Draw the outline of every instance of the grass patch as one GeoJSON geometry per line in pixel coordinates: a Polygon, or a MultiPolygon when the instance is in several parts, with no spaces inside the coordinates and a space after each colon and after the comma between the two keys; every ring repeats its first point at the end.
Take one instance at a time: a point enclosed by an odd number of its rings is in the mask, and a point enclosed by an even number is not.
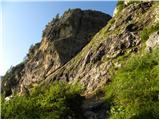
{"type": "Polygon", "coordinates": [[[49,118],[47,119],[55,118],[53,119],[60,118],[69,118],[69,116],[72,118],[79,118],[81,115],[80,107],[83,99],[80,95],[81,89],[79,86],[73,86],[60,83],[56,83],[56,84],[50,86],[50,87],[43,89],[45,88],[36,87],[38,88],[33,89],[30,95],[28,96],[16,96],[9,101],[4,101],[4,98],[2,98],[1,105],[1,117],[4,119],[12,118],[17,119],[34,119],[34,118],[38,119],[42,118],[44,119],[49,118]]]}
{"type": "Polygon", "coordinates": [[[132,56],[121,69],[118,70],[113,78],[113,81],[107,86],[105,91],[106,91],[105,95],[106,101],[110,107],[109,114],[110,118],[135,118],[133,119],[142,118],[154,118],[158,119],[159,117],[159,104],[158,95],[159,91],[158,78],[158,49],[155,49],[152,53],[148,54],[132,56]]]}
{"type": "Polygon", "coordinates": [[[124,9],[125,5],[124,6],[124,1],[118,1],[117,4],[117,15],[124,9]]]}
{"type": "Polygon", "coordinates": [[[149,36],[154,32],[158,31],[159,29],[159,23],[155,23],[157,24],[151,26],[151,27],[144,28],[144,29],[141,33],[140,35],[141,39],[141,40],[145,42],[147,39],[148,41],[149,36]]]}

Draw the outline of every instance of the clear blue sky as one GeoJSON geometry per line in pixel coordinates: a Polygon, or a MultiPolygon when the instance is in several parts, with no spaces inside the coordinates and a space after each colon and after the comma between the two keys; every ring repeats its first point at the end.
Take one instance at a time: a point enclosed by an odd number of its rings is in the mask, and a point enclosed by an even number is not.
{"type": "Polygon", "coordinates": [[[73,8],[90,9],[101,11],[106,13],[112,15],[117,2],[115,1],[107,1],[85,2],[87,1],[81,2],[83,1],[75,2],[52,2],[8,2],[10,1],[6,2],[2,1],[4,2],[0,5],[0,9],[2,12],[2,21],[3,21],[2,25],[0,25],[3,29],[3,41],[1,41],[0,50],[0,75],[4,75],[4,73],[11,67],[9,66],[14,66],[19,63],[23,61],[23,59],[26,55],[31,44],[34,44],[41,41],[41,39],[42,31],[47,23],[58,13],[63,14],[63,12],[69,8],[73,8]]]}

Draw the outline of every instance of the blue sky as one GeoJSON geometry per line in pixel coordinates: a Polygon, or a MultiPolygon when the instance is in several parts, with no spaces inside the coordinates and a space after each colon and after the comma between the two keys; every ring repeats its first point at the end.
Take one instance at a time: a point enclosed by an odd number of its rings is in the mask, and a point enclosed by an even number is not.
{"type": "Polygon", "coordinates": [[[4,73],[11,67],[9,66],[14,66],[19,63],[22,62],[27,53],[29,48],[31,45],[41,41],[41,39],[42,31],[47,23],[58,13],[62,15],[64,11],[70,8],[92,9],[95,10],[101,11],[106,13],[112,15],[115,7],[116,5],[116,1],[99,1],[91,2],[87,1],[71,2],[57,2],[53,1],[47,2],[21,2],[10,2],[13,0],[11,0],[7,2],[3,2],[0,6],[2,25],[0,24],[1,27],[0,36],[2,40],[0,42],[0,75],[4,75],[4,73]],[[2,36],[2,32],[3,34],[3,39],[2,36]]]}

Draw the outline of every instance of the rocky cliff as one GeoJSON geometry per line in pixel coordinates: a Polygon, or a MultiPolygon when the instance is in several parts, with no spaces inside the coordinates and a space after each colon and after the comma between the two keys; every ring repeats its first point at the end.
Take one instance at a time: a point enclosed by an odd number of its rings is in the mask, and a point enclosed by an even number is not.
{"type": "MultiPolygon", "coordinates": [[[[143,41],[140,34],[145,28],[150,27],[156,26],[158,22],[158,10],[157,3],[151,2],[135,2],[125,5],[123,2],[119,5],[123,6],[122,10],[119,9],[118,13],[111,19],[107,25],[94,36],[90,43],[85,46],[79,54],[61,68],[49,75],[45,80],[47,83],[56,80],[69,81],[69,83],[73,84],[77,82],[83,83],[86,89],[84,95],[88,95],[92,94],[104,85],[111,80],[111,77],[115,70],[116,69],[121,68],[123,59],[121,62],[118,58],[121,56],[128,56],[135,53],[139,53],[143,48],[145,43],[143,41]]],[[[158,39],[158,33],[156,36],[156,42],[158,39]]],[[[156,44],[157,46],[157,41],[156,44]]]]}
{"type": "MultiPolygon", "coordinates": [[[[126,2],[120,1],[118,2],[115,13],[113,18],[110,16],[100,12],[88,10],[83,11],[79,9],[69,10],[60,17],[58,15],[48,24],[43,32],[42,41],[31,47],[25,61],[8,71],[3,78],[2,85],[2,91],[6,97],[14,93],[14,91],[22,92],[22,86],[29,90],[35,86],[46,88],[51,84],[57,81],[61,81],[66,84],[76,85],[77,83],[83,86],[84,90],[80,95],[86,97],[81,107],[83,118],[108,118],[106,111],[110,110],[115,116],[120,114],[122,118],[139,118],[138,114],[140,114],[130,110],[135,107],[141,108],[146,105],[140,104],[145,101],[145,97],[157,104],[156,102],[157,98],[157,79],[152,78],[154,83],[152,84],[139,80],[136,85],[132,80],[134,86],[130,87],[135,89],[129,91],[133,91],[140,90],[132,94],[134,97],[132,103],[129,102],[132,100],[127,101],[128,87],[127,85],[130,78],[120,78],[125,80],[120,84],[112,81],[116,75],[118,70],[124,69],[126,62],[134,56],[139,56],[143,57],[152,53],[155,48],[158,49],[159,23],[158,2],[148,1],[147,2],[139,1],[135,2],[126,0],[126,2]],[[113,94],[113,99],[111,102],[113,109],[109,108],[109,103],[103,101],[104,92],[103,88],[109,84],[113,84],[112,89],[107,91],[107,95],[113,94]],[[123,90],[114,95],[114,91],[117,89],[123,90]],[[124,109],[126,105],[132,107],[128,109],[124,109]],[[124,89],[125,93],[125,97],[121,95],[124,89]],[[139,87],[139,84],[146,84],[139,87]],[[151,94],[147,95],[146,91],[151,94]],[[139,94],[144,97],[139,97],[139,94]],[[124,110],[129,111],[129,113],[124,111],[124,110]],[[142,90],[138,88],[144,88],[142,90]],[[130,105],[134,103],[134,106],[130,105]]],[[[147,57],[147,59],[136,66],[143,66],[148,65],[154,67],[158,65],[153,59],[151,64],[147,57]]],[[[147,67],[148,72],[144,75],[145,79],[149,76],[151,76],[147,79],[151,79],[154,68],[151,72],[147,67]]],[[[154,115],[149,118],[157,118],[157,113],[149,113],[154,110],[154,109],[145,114],[154,115]]],[[[154,108],[150,101],[149,102],[150,108],[154,108]]],[[[129,74],[126,70],[125,77],[129,74]]],[[[131,78],[135,78],[135,72],[131,78]]],[[[140,115],[140,117],[145,118],[145,116],[140,115]]],[[[133,68],[129,71],[135,71],[133,68]]],[[[154,56],[156,61],[158,58],[154,56]]],[[[134,68],[138,71],[138,68],[134,68]]],[[[141,72],[141,68],[139,72],[141,72]]]]}
{"type": "Polygon", "coordinates": [[[129,54],[138,52],[142,49],[143,43],[140,37],[140,32],[148,26],[154,26],[158,21],[158,8],[156,3],[152,2],[135,2],[126,5],[122,1],[117,7],[117,12],[113,18],[110,16],[100,12],[94,11],[89,10],[83,11],[79,9],[69,10],[65,12],[63,16],[60,17],[58,16],[48,23],[43,33],[41,42],[36,44],[30,48],[25,61],[18,65],[14,67],[5,75],[2,87],[2,92],[5,88],[8,91],[6,95],[10,95],[14,89],[19,90],[20,83],[25,86],[30,87],[37,85],[42,81],[43,83],[47,83],[55,81],[66,81],[70,83],[74,83],[78,82],[83,83],[86,89],[84,94],[91,94],[104,85],[109,81],[114,69],[121,67],[121,62],[117,58],[120,56],[129,55],[129,54]],[[110,19],[110,21],[107,25],[107,23],[110,19]],[[100,30],[103,26],[104,28],[100,30]],[[76,53],[81,52],[78,54],[76,53]]]}
{"type": "Polygon", "coordinates": [[[42,38],[41,42],[31,46],[27,55],[25,59],[21,64],[14,67],[6,74],[5,79],[3,83],[4,87],[2,87],[2,92],[4,88],[8,88],[7,92],[5,93],[9,93],[5,95],[10,95],[12,91],[19,91],[19,88],[20,84],[24,84],[23,85],[28,87],[35,86],[46,78],[48,74],[55,71],[62,66],[77,54],[92,38],[102,27],[104,27],[111,18],[111,16],[98,11],[86,10],[76,9],[70,10],[70,9],[64,13],[60,18],[58,14],[57,14],[56,18],[55,18],[50,22],[48,24],[43,32],[42,38]],[[10,74],[7,78],[7,74],[10,74]]]}

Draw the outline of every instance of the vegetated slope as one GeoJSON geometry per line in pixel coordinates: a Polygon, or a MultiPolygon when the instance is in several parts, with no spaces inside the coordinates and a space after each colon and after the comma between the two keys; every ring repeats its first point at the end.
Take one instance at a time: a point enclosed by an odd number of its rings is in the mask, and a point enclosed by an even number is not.
{"type": "Polygon", "coordinates": [[[20,87],[21,85],[26,88],[28,89],[29,88],[37,85],[47,77],[45,76],[51,72],[49,71],[54,71],[62,66],[77,54],[91,39],[102,27],[104,27],[111,18],[111,16],[101,12],[89,10],[74,9],[70,9],[64,13],[63,16],[59,17],[58,15],[50,22],[48,24],[43,32],[42,38],[41,42],[36,44],[29,49],[29,52],[26,57],[24,61],[18,65],[14,67],[9,71],[6,74],[3,78],[2,87],[2,92],[4,91],[5,92],[5,96],[8,96],[15,92],[19,92],[20,91],[20,87]]]}
{"type": "MultiPolygon", "coordinates": [[[[33,94],[34,90],[31,90],[29,97],[24,100],[25,101],[30,98],[36,101],[35,106],[39,108],[38,111],[39,115],[35,114],[31,117],[25,116],[26,115],[31,115],[31,111],[35,111],[35,107],[32,109],[27,109],[28,113],[21,115],[18,109],[13,108],[25,108],[24,103],[14,104],[17,101],[11,102],[18,97],[14,97],[8,104],[9,104],[16,105],[10,109],[11,105],[7,105],[5,101],[2,111],[6,111],[2,114],[6,119],[11,113],[13,118],[31,118],[158,118],[158,67],[158,38],[159,34],[158,31],[159,27],[158,20],[158,2],[118,2],[117,11],[114,16],[104,28],[98,32],[88,44],[74,57],[65,64],[56,70],[50,69],[46,76],[45,80],[39,86],[36,90],[38,94],[33,94]],[[83,84],[83,88],[78,90],[74,90],[77,86],[77,84],[83,84]],[[53,81],[56,85],[58,80],[61,87],[52,87],[53,81]],[[73,90],[66,89],[67,83],[70,83],[69,86],[74,86],[73,90]],[[18,111],[16,114],[19,117],[15,117],[12,111],[18,111]],[[50,84],[52,89],[43,93],[46,89],[50,89],[50,84]],[[105,99],[103,99],[103,92],[105,92],[105,99]],[[67,96],[71,96],[68,101],[67,96]],[[85,100],[82,96],[86,96],[85,100]],[[80,101],[76,100],[80,99],[80,101]]],[[[27,103],[31,106],[35,102],[27,103]]]]}
{"type": "Polygon", "coordinates": [[[159,88],[158,72],[159,67],[158,65],[159,59],[159,55],[158,48],[154,48],[151,54],[146,53],[142,54],[134,55],[127,60],[124,66],[116,72],[112,79],[112,82],[107,85],[109,86],[106,86],[106,101],[110,108],[108,112],[110,118],[122,118],[120,119],[127,118],[132,118],[136,119],[141,118],[145,119],[154,118],[158,119],[159,117],[159,98],[158,100],[159,88]]]}
{"type": "Polygon", "coordinates": [[[80,108],[83,99],[84,98],[80,96],[81,88],[81,87],[77,85],[75,86],[71,86],[61,83],[62,84],[56,83],[56,84],[46,87],[48,88],[37,87],[33,89],[32,90],[29,95],[17,96],[19,95],[14,96],[10,101],[5,101],[2,95],[1,100],[1,118],[6,119],[21,119],[46,119],[69,118],[83,118],[81,107],[80,108]]]}
{"type": "MultiPolygon", "coordinates": [[[[131,2],[130,4],[124,5],[123,9],[116,14],[103,29],[94,36],[90,43],[85,46],[79,54],[62,67],[48,76],[45,80],[47,84],[52,81],[57,81],[55,80],[63,81],[67,81],[72,84],[79,82],[85,86],[85,90],[84,95],[88,96],[88,95],[92,94],[112,79],[111,78],[116,69],[122,68],[120,67],[124,65],[120,62],[124,61],[124,59],[116,59],[120,56],[129,56],[132,54],[138,54],[142,48],[143,50],[146,44],[143,38],[143,33],[147,29],[151,29],[151,33],[144,33],[148,36],[154,32],[154,31],[158,31],[158,2],[131,2]]],[[[147,44],[146,49],[151,49],[147,44]]]]}

